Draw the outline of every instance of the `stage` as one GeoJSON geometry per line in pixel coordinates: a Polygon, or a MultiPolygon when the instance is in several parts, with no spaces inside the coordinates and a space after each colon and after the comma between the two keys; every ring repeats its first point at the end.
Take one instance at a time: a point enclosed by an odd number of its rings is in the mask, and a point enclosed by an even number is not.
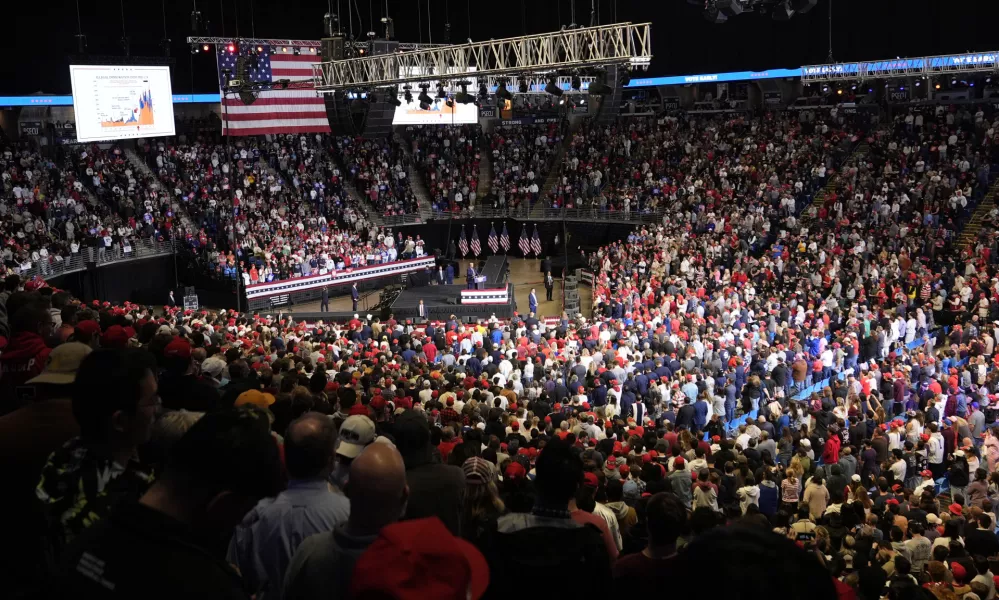
{"type": "Polygon", "coordinates": [[[436,285],[408,289],[403,291],[392,305],[390,311],[398,319],[419,319],[418,309],[419,301],[423,299],[428,319],[445,320],[452,314],[463,320],[469,317],[476,318],[487,318],[495,314],[499,318],[511,318],[516,308],[513,286],[508,286],[509,301],[501,304],[460,304],[461,293],[466,289],[466,285],[436,285]]]}
{"type": "MultiPolygon", "coordinates": [[[[561,313],[561,282],[557,276],[552,301],[546,301],[539,260],[534,259],[508,258],[509,280],[515,298],[508,309],[511,313],[515,308],[517,299],[522,299],[525,303],[520,313],[527,313],[526,298],[532,289],[536,289],[539,302],[538,315],[557,318],[561,313]]],[[[370,295],[362,294],[357,311],[353,311],[350,296],[330,297],[331,312],[320,313],[320,303],[315,300],[269,310],[260,310],[260,314],[276,314],[280,311],[298,320],[313,322],[320,319],[340,322],[352,318],[353,314],[375,314],[372,310],[378,301],[378,291],[370,295]]],[[[474,306],[446,305],[447,297],[457,298],[464,287],[464,270],[459,281],[463,285],[445,286],[430,285],[404,291],[402,300],[413,294],[413,303],[414,308],[422,295],[425,303],[429,305],[432,299],[440,298],[447,316],[451,314],[460,315],[459,309],[466,308],[471,315],[482,314],[487,317],[494,312],[490,306],[474,306]],[[458,291],[446,291],[450,287],[458,291]]],[[[585,315],[590,309],[590,287],[581,285],[579,289],[582,309],[585,315]]],[[[467,266],[467,258],[461,264],[467,266]]]]}

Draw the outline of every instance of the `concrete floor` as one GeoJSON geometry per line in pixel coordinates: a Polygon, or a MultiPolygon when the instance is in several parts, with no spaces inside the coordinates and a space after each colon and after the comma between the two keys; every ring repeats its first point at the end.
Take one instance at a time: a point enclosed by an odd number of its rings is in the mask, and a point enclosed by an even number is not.
{"type": "MultiPolygon", "coordinates": [[[[510,257],[509,262],[510,280],[515,286],[515,297],[518,303],[518,311],[525,314],[528,309],[528,298],[531,288],[535,289],[539,302],[538,311],[542,317],[557,317],[561,315],[561,281],[556,279],[552,302],[546,301],[543,283],[543,275],[540,271],[540,260],[510,257]]],[[[591,288],[580,284],[579,289],[581,314],[589,315],[591,311],[591,288]]],[[[351,307],[351,300],[349,296],[330,298],[330,311],[349,311],[351,307]]],[[[318,312],[321,304],[317,301],[295,306],[284,312],[318,312]]],[[[376,289],[366,298],[362,298],[358,307],[359,313],[378,303],[378,293],[376,289]]]]}

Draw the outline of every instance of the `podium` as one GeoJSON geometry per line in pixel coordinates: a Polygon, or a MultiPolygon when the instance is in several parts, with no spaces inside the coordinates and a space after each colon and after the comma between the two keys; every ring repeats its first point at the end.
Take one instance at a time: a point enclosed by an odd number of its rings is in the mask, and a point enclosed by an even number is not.
{"type": "Polygon", "coordinates": [[[483,275],[479,275],[474,277],[474,289],[479,290],[485,289],[485,285],[487,281],[487,276],[483,275]]]}

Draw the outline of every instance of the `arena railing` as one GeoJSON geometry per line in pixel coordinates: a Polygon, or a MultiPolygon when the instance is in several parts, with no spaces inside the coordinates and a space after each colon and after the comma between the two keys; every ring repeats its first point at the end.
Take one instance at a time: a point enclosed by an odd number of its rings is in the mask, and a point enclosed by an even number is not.
{"type": "Polygon", "coordinates": [[[99,267],[136,260],[173,254],[175,241],[171,240],[151,240],[142,239],[130,241],[127,249],[118,242],[111,247],[103,249],[88,247],[82,247],[79,252],[65,259],[47,264],[33,264],[31,268],[20,270],[19,274],[23,277],[33,278],[37,276],[48,279],[75,272],[85,270],[88,264],[92,263],[99,267]]]}

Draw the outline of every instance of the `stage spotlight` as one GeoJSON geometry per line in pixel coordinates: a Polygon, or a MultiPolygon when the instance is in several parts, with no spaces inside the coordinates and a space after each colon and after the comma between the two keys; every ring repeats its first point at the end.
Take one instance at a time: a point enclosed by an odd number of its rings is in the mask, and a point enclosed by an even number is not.
{"type": "Polygon", "coordinates": [[[191,47],[191,54],[193,54],[195,55],[199,53],[199,47],[195,45],[191,47]]]}
{"type": "Polygon", "coordinates": [[[521,94],[525,94],[529,91],[529,87],[526,79],[522,77],[519,80],[519,91],[521,94]]]}
{"type": "Polygon", "coordinates": [[[704,12],[703,15],[708,22],[715,24],[719,24],[724,23],[728,20],[728,16],[722,12],[717,9],[709,9],[704,12]]]}
{"type": "Polygon", "coordinates": [[[631,81],[631,73],[629,69],[625,68],[621,71],[620,79],[622,87],[625,87],[629,85],[631,81]]]}
{"type": "Polygon", "coordinates": [[[390,95],[388,99],[389,103],[396,107],[401,106],[402,103],[396,95],[390,95]]]}
{"type": "Polygon", "coordinates": [[[581,87],[581,78],[577,75],[573,75],[571,79],[571,88],[574,90],[579,91],[581,87]]]}
{"type": "Polygon", "coordinates": [[[488,88],[485,83],[481,83],[479,89],[478,95],[480,100],[486,100],[488,97],[488,88]]]}
{"type": "Polygon", "coordinates": [[[512,93],[507,89],[505,81],[500,81],[498,85],[496,93],[496,97],[504,100],[508,100],[512,99],[512,93]]]}
{"type": "Polygon", "coordinates": [[[786,21],[791,19],[795,12],[786,0],[777,5],[774,9],[772,15],[772,19],[779,21],[786,21]]]}
{"type": "Polygon", "coordinates": [[[235,45],[231,43],[229,45],[228,43],[227,49],[229,53],[234,53],[235,51],[235,45]]]}
{"type": "Polygon", "coordinates": [[[403,86],[404,92],[404,98],[407,104],[411,104],[413,101],[413,97],[411,91],[411,86],[407,84],[403,86]]]}
{"type": "Polygon", "coordinates": [[[446,106],[449,108],[453,108],[454,106],[454,102],[451,98],[447,98],[445,101],[446,106]]]}
{"type": "Polygon", "coordinates": [[[446,95],[445,87],[443,83],[439,83],[437,89],[436,99],[442,99],[446,98],[447,94],[446,95]]]}
{"type": "Polygon", "coordinates": [[[921,85],[920,81],[916,81],[915,84],[916,87],[919,87],[921,85]]]}
{"type": "Polygon", "coordinates": [[[563,95],[563,90],[558,86],[556,78],[552,77],[549,80],[545,88],[545,92],[549,94],[557,97],[563,95]]]}
{"type": "Polygon", "coordinates": [[[263,47],[258,45],[256,48],[256,50],[258,53],[262,53],[263,51],[263,47]]]}
{"type": "Polygon", "coordinates": [[[430,102],[425,102],[421,100],[419,104],[419,108],[422,110],[429,110],[431,106],[430,102]]]}
{"type": "Polygon", "coordinates": [[[202,49],[204,52],[208,52],[210,49],[209,45],[208,44],[204,44],[206,45],[203,45],[202,49]]]}
{"type": "Polygon", "coordinates": [[[936,90],[940,90],[941,89],[941,85],[940,83],[936,83],[934,86],[934,87],[936,90]]]}
{"type": "Polygon", "coordinates": [[[433,100],[426,91],[430,88],[428,84],[420,84],[421,92],[417,98],[422,104],[427,104],[428,106],[432,104],[433,100]]]}
{"type": "Polygon", "coordinates": [[[817,5],[818,0],[792,0],[792,7],[795,12],[801,14],[805,14],[817,5]]]}
{"type": "Polygon", "coordinates": [[[293,55],[298,56],[301,54],[300,50],[298,47],[294,47],[296,48],[293,48],[293,55]]]}
{"type": "Polygon", "coordinates": [[[842,89],[838,89],[837,92],[838,95],[842,95],[843,94],[843,90],[842,89]]]}

